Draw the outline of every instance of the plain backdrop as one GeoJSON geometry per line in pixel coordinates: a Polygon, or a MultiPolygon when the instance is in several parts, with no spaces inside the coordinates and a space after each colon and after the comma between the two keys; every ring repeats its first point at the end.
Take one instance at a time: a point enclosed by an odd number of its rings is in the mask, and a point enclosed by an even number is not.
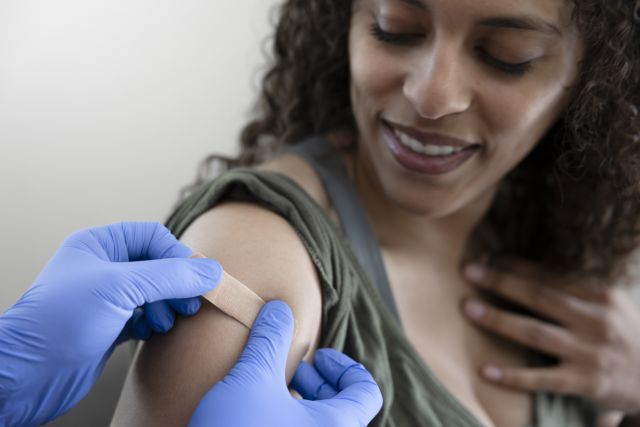
{"type": "MultiPolygon", "coordinates": [[[[82,228],[125,220],[164,220],[177,198],[179,190],[194,179],[198,162],[209,153],[235,154],[239,130],[249,115],[264,61],[263,46],[270,29],[270,12],[277,0],[0,0],[0,224],[0,314],[20,297],[67,234],[82,228]]],[[[127,361],[126,347],[120,350],[102,380],[110,393],[90,398],[56,425],[106,425],[127,361]]]]}
{"type": "Polygon", "coordinates": [[[274,0],[201,1],[197,0],[1,0],[0,5],[0,125],[1,264],[0,312],[7,308],[25,290],[65,236],[80,228],[124,220],[164,220],[182,187],[193,180],[198,162],[210,152],[235,153],[239,130],[247,118],[263,62],[262,44],[269,31],[268,16],[274,0]]]}
{"type": "MultiPolygon", "coordinates": [[[[193,181],[198,163],[209,153],[235,154],[239,132],[251,109],[264,60],[261,47],[270,30],[270,12],[279,0],[0,0],[0,313],[10,306],[27,288],[67,234],[79,229],[124,220],[164,220],[176,201],[180,189],[193,181]]],[[[121,346],[110,362],[96,389],[75,409],[51,425],[60,426],[107,426],[130,359],[131,347],[121,346]]]]}

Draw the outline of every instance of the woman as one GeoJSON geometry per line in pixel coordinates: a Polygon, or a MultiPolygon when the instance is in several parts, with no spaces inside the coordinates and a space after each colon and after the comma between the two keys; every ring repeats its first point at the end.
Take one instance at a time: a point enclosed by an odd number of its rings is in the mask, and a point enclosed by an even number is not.
{"type": "MultiPolygon", "coordinates": [[[[610,288],[625,277],[630,254],[638,246],[637,215],[640,210],[638,193],[640,61],[640,25],[635,1],[539,0],[290,0],[283,5],[275,39],[275,62],[265,78],[257,118],[243,130],[241,155],[235,164],[253,168],[232,170],[196,188],[169,220],[169,225],[190,247],[216,258],[230,272],[266,299],[279,298],[290,303],[299,326],[288,363],[288,379],[304,354],[306,361],[318,346],[334,346],[363,363],[375,375],[386,401],[374,425],[518,426],[589,425],[601,410],[619,410],[628,415],[639,412],[637,367],[638,345],[630,335],[640,322],[637,313],[610,288]],[[619,372],[626,381],[595,387],[619,372]],[[604,349],[621,349],[599,366],[604,349]],[[487,334],[467,320],[477,318],[479,325],[503,335],[487,334]]],[[[182,425],[208,387],[223,376],[238,356],[248,331],[211,306],[197,317],[180,321],[172,333],[149,341],[142,349],[130,375],[113,424],[117,425],[182,425]]],[[[305,397],[314,397],[316,390],[300,390],[305,397]]],[[[621,417],[600,420],[615,425],[621,417]]]]}

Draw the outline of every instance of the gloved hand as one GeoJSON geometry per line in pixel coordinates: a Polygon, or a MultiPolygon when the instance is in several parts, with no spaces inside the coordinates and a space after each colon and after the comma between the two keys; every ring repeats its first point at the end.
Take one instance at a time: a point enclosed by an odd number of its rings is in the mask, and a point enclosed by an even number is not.
{"type": "Polygon", "coordinates": [[[188,315],[196,312],[200,305],[198,296],[213,289],[220,279],[221,269],[217,262],[204,258],[188,259],[192,252],[177,240],[166,228],[157,223],[121,223],[76,233],[68,238],[22,298],[0,318],[0,425],[21,426],[41,425],[63,414],[85,396],[101,373],[116,344],[129,337],[148,337],[151,332],[148,324],[172,327],[174,311],[188,315]],[[145,306],[146,314],[137,308],[151,302],[145,306]]]}
{"type": "Polygon", "coordinates": [[[343,354],[331,349],[319,349],[315,355],[315,367],[302,363],[297,372],[293,384],[304,397],[317,400],[299,400],[291,396],[287,388],[285,377],[286,360],[293,334],[293,319],[289,307],[281,301],[271,301],[264,306],[253,326],[248,343],[238,362],[223,380],[216,384],[202,399],[192,417],[190,427],[231,426],[292,427],[321,426],[346,427],[367,425],[379,411],[382,405],[382,395],[375,381],[365,368],[343,354]]]}

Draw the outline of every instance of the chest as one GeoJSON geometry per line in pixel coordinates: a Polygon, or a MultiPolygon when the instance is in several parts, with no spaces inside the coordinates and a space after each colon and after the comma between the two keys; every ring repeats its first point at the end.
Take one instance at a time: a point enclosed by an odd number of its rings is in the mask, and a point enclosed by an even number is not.
{"type": "Polygon", "coordinates": [[[460,307],[464,296],[474,295],[474,291],[463,280],[455,270],[449,271],[445,268],[435,268],[413,262],[410,266],[401,259],[383,251],[383,257],[392,290],[406,335],[422,359],[454,397],[461,403],[481,422],[487,426],[506,427],[527,427],[533,417],[530,394],[497,387],[481,379],[478,373],[481,366],[487,362],[508,366],[525,366],[526,356],[522,349],[475,327],[464,319],[460,307]]]}

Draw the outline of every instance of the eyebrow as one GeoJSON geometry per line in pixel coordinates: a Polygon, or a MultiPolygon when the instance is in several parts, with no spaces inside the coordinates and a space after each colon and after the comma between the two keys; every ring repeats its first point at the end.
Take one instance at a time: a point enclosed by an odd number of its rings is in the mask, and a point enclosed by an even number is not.
{"type": "MultiPolygon", "coordinates": [[[[535,31],[553,35],[561,35],[562,33],[558,27],[550,23],[538,18],[530,16],[499,16],[486,19],[480,22],[481,26],[496,28],[502,28],[535,31]]],[[[429,10],[428,6],[421,0],[396,0],[422,10],[429,10]]]]}
{"type": "MultiPolygon", "coordinates": [[[[495,17],[486,19],[480,22],[480,25],[495,28],[503,28],[525,30],[536,31],[553,35],[561,35],[562,33],[558,27],[540,19],[528,16],[506,16],[504,17],[495,17]]],[[[405,0],[408,1],[420,1],[418,0],[405,0]]]]}
{"type": "Polygon", "coordinates": [[[427,10],[427,6],[420,0],[398,0],[404,3],[408,4],[412,6],[417,7],[424,10],[427,10]]]}

